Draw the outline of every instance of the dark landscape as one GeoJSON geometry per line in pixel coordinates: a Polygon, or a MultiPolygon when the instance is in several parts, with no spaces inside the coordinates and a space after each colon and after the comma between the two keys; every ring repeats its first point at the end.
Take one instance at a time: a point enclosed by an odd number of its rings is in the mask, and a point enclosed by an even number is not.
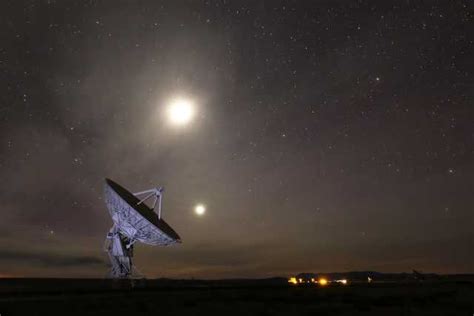
{"type": "Polygon", "coordinates": [[[4,279],[0,281],[0,315],[121,315],[125,314],[146,315],[326,315],[472,315],[474,308],[474,275],[458,275],[440,276],[435,280],[416,280],[409,274],[379,274],[383,279],[369,283],[357,280],[345,285],[333,284],[323,287],[315,285],[290,285],[285,278],[275,278],[255,280],[177,280],[166,279],[146,280],[77,279],[4,279]]]}

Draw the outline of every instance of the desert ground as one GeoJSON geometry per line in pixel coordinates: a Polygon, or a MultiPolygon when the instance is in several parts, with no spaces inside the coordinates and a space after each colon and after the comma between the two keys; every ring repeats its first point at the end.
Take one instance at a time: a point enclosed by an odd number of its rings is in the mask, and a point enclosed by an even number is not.
{"type": "Polygon", "coordinates": [[[282,280],[248,281],[175,281],[170,280],[152,281],[125,281],[113,282],[108,280],[0,280],[0,312],[1,316],[26,315],[211,315],[398,315],[474,315],[474,283],[458,281],[440,282],[410,282],[352,283],[347,285],[311,286],[297,286],[286,284],[282,280]]]}

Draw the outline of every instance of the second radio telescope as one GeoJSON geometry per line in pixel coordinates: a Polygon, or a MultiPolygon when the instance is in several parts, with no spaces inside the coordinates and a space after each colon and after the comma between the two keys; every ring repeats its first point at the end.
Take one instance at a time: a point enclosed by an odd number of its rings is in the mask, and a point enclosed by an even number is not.
{"type": "Polygon", "coordinates": [[[182,242],[179,236],[161,217],[161,210],[163,191],[162,187],[139,192],[133,194],[112,180],[106,178],[105,191],[105,202],[112,218],[114,224],[107,235],[105,247],[112,265],[111,269],[110,276],[114,278],[127,278],[132,276],[133,264],[132,266],[133,246],[135,242],[139,241],[146,244],[164,246],[182,242]],[[151,208],[143,202],[151,198],[155,199],[151,208]]]}

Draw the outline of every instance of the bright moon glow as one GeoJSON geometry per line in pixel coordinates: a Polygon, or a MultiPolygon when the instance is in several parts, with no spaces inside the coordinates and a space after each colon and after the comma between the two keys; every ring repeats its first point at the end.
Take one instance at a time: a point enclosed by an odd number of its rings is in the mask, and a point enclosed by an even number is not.
{"type": "Polygon", "coordinates": [[[194,115],[194,111],[193,104],[191,101],[184,99],[174,99],[170,104],[168,108],[168,115],[171,122],[176,125],[184,125],[190,122],[194,115]]]}
{"type": "Polygon", "coordinates": [[[197,215],[202,216],[204,214],[206,210],[204,205],[200,204],[196,206],[194,211],[197,215]]]}

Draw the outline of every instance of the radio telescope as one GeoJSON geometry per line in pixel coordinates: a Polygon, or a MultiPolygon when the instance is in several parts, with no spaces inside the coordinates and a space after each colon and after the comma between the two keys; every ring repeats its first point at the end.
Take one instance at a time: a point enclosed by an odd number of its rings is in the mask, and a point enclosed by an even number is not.
{"type": "Polygon", "coordinates": [[[132,194],[124,188],[110,179],[106,179],[105,190],[105,202],[114,223],[106,237],[105,248],[111,262],[110,278],[128,278],[133,277],[134,268],[132,264],[133,250],[133,246],[135,242],[139,241],[145,244],[157,246],[165,246],[182,242],[179,236],[161,217],[161,211],[163,191],[163,187],[156,188],[132,194]],[[144,202],[153,197],[154,199],[151,209],[144,202]],[[154,210],[157,205],[157,214],[154,210]],[[142,199],[137,198],[144,195],[142,199]]]}

